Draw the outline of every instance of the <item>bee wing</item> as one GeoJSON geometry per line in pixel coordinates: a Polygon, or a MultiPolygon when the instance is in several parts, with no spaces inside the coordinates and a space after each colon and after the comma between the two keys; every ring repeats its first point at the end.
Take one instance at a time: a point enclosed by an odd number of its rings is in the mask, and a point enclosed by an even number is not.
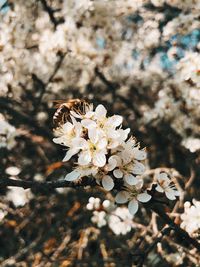
{"type": "Polygon", "coordinates": [[[66,100],[54,100],[52,101],[53,103],[54,108],[59,108],[61,104],[66,103],[66,100]]]}

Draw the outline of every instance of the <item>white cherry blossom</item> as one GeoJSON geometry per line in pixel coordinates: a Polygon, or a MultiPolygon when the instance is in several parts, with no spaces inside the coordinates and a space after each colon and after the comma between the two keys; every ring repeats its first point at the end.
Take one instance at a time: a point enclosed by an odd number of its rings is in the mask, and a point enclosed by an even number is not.
{"type": "Polygon", "coordinates": [[[145,190],[143,193],[142,188],[143,184],[140,180],[135,186],[126,186],[124,190],[119,192],[116,196],[115,201],[120,204],[124,204],[128,202],[128,207],[129,211],[133,216],[138,210],[139,206],[139,202],[145,203],[149,201],[151,199],[151,195],[149,195],[145,190]]]}
{"type": "Polygon", "coordinates": [[[71,116],[72,123],[67,121],[67,122],[55,130],[55,134],[59,137],[53,139],[53,142],[57,144],[60,144],[64,146],[69,147],[69,149],[66,154],[66,155],[63,160],[63,161],[67,161],[74,155],[78,153],[81,147],[80,145],[84,140],[82,137],[81,139],[82,129],[83,131],[81,123],[76,121],[76,119],[71,116]]]}
{"type": "Polygon", "coordinates": [[[95,165],[93,166],[102,167],[106,164],[106,158],[107,150],[106,148],[107,144],[107,140],[104,138],[100,139],[96,139],[94,143],[89,140],[84,142],[83,147],[82,145],[82,150],[79,155],[78,162],[79,165],[87,165],[92,162],[95,165]]]}
{"type": "Polygon", "coordinates": [[[174,184],[170,178],[169,178],[167,174],[163,172],[156,175],[156,180],[158,184],[157,185],[155,189],[159,192],[161,193],[165,193],[166,197],[171,200],[175,200],[177,196],[181,195],[180,194],[178,190],[176,188],[174,184]]]}

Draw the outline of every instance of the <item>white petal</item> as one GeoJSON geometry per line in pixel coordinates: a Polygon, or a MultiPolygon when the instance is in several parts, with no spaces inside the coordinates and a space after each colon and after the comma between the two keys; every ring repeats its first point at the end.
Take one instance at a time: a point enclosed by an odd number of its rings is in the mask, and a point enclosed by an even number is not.
{"type": "Polygon", "coordinates": [[[157,191],[161,193],[165,192],[164,191],[164,189],[158,184],[155,189],[157,191]]]}
{"type": "Polygon", "coordinates": [[[94,127],[96,127],[96,123],[92,120],[88,119],[83,119],[81,122],[81,123],[84,127],[88,129],[94,127]]]}
{"type": "Polygon", "coordinates": [[[86,152],[81,152],[78,159],[78,164],[84,166],[84,165],[88,165],[91,161],[91,153],[90,155],[89,151],[84,151],[86,152]]]}
{"type": "Polygon", "coordinates": [[[107,111],[103,105],[101,104],[97,106],[95,110],[95,116],[97,119],[101,119],[102,117],[106,117],[107,111]]]}
{"type": "Polygon", "coordinates": [[[94,112],[92,111],[88,111],[85,115],[84,117],[88,119],[92,118],[92,117],[94,114],[94,112]]]}
{"type": "Polygon", "coordinates": [[[143,193],[142,193],[137,196],[137,200],[143,203],[144,203],[148,202],[151,198],[151,194],[150,196],[149,194],[145,192],[143,193]]]}
{"type": "Polygon", "coordinates": [[[166,197],[171,200],[175,200],[176,198],[173,190],[167,190],[166,192],[165,190],[166,197]]]}
{"type": "Polygon", "coordinates": [[[146,159],[147,155],[146,151],[142,150],[137,149],[139,148],[134,148],[133,151],[134,158],[137,160],[142,160],[146,159]]]}
{"type": "Polygon", "coordinates": [[[107,174],[102,180],[102,184],[105,190],[109,191],[113,189],[114,185],[113,179],[109,176],[107,174]]]}
{"type": "Polygon", "coordinates": [[[117,127],[122,124],[123,118],[122,116],[116,115],[111,116],[113,117],[108,118],[107,123],[105,123],[113,127],[117,127]]]}
{"type": "Polygon", "coordinates": [[[125,141],[127,138],[130,131],[130,128],[128,128],[124,130],[123,129],[119,129],[118,131],[120,134],[120,139],[121,141],[125,141]]]}
{"type": "Polygon", "coordinates": [[[75,127],[75,132],[77,137],[79,137],[81,135],[82,131],[82,126],[80,122],[78,122],[75,127]]]}
{"type": "Polygon", "coordinates": [[[93,157],[93,164],[98,167],[103,167],[106,163],[106,158],[105,153],[100,151],[100,152],[95,153],[93,157]]]}
{"type": "Polygon", "coordinates": [[[72,143],[71,145],[76,148],[79,149],[87,149],[88,147],[88,143],[85,139],[81,138],[73,138],[72,143]]]}
{"type": "Polygon", "coordinates": [[[163,181],[165,186],[166,186],[170,184],[171,180],[169,179],[167,174],[165,173],[161,173],[157,175],[156,174],[156,178],[158,181],[163,183],[163,181]]]}
{"type": "Polygon", "coordinates": [[[97,143],[99,135],[98,134],[97,128],[92,128],[94,127],[88,129],[88,136],[92,143],[95,144],[97,143]]]}
{"type": "Polygon", "coordinates": [[[106,166],[106,170],[108,171],[112,171],[117,165],[117,159],[116,161],[115,156],[111,156],[108,160],[108,164],[106,166]]]}
{"type": "Polygon", "coordinates": [[[110,138],[115,139],[120,137],[120,134],[117,130],[113,129],[109,129],[108,134],[107,132],[107,137],[110,138]]]}
{"type": "Polygon", "coordinates": [[[117,138],[116,140],[114,139],[111,140],[110,139],[107,147],[109,149],[114,149],[118,147],[120,143],[119,142],[117,138]]]}
{"type": "Polygon", "coordinates": [[[127,184],[132,185],[136,185],[138,183],[138,179],[134,176],[130,174],[128,176],[128,174],[124,176],[124,180],[125,180],[127,184]]]}
{"type": "Polygon", "coordinates": [[[74,127],[74,125],[72,123],[68,122],[67,122],[63,125],[63,129],[65,133],[70,132],[74,127]]]}
{"type": "Polygon", "coordinates": [[[107,142],[106,138],[101,138],[103,139],[100,139],[97,145],[98,149],[101,149],[99,150],[106,148],[107,144],[107,142]]]}
{"type": "MultiPolygon", "coordinates": [[[[177,190],[174,190],[174,195],[176,196],[180,196],[181,194],[181,192],[177,190]]],[[[199,206],[199,208],[200,208],[200,207],[199,206]]]]}
{"type": "MultiPolygon", "coordinates": [[[[138,178],[138,183],[135,186],[137,190],[140,190],[143,187],[144,181],[143,179],[140,179],[138,178]]],[[[137,176],[138,177],[138,176],[137,176]]]]}
{"type": "Polygon", "coordinates": [[[129,197],[129,193],[126,191],[121,191],[116,195],[115,200],[116,202],[120,204],[124,204],[124,203],[128,202],[129,197]]]}
{"type": "Polygon", "coordinates": [[[77,170],[73,170],[73,171],[66,175],[65,178],[66,181],[73,181],[78,179],[81,175],[81,173],[77,170]]]}
{"type": "Polygon", "coordinates": [[[133,174],[142,175],[143,174],[145,170],[145,166],[141,163],[139,162],[135,162],[134,166],[133,167],[132,172],[133,174]]]}
{"type": "Polygon", "coordinates": [[[66,154],[62,161],[64,162],[69,160],[71,157],[79,152],[79,149],[69,149],[66,154]]]}
{"type": "Polygon", "coordinates": [[[129,212],[133,215],[135,215],[138,210],[139,204],[138,206],[138,201],[134,199],[130,201],[128,205],[129,212]]]}
{"type": "Polygon", "coordinates": [[[120,169],[116,169],[113,171],[113,175],[117,178],[122,178],[123,177],[123,173],[120,169]]]}
{"type": "Polygon", "coordinates": [[[67,142],[65,141],[67,141],[65,137],[64,139],[64,136],[60,136],[62,137],[53,138],[53,141],[54,143],[62,145],[67,146],[67,142]]]}

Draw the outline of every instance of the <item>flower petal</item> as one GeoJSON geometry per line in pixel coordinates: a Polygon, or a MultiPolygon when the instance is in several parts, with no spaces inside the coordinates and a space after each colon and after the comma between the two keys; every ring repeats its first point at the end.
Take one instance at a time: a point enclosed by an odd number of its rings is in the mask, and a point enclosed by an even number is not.
{"type": "Polygon", "coordinates": [[[166,197],[171,200],[175,200],[176,198],[174,192],[174,190],[167,189],[169,190],[165,191],[166,197]]]}
{"type": "Polygon", "coordinates": [[[143,174],[145,170],[145,166],[141,163],[139,162],[135,162],[134,166],[133,167],[132,172],[133,174],[142,175],[143,174]]]}
{"type": "Polygon", "coordinates": [[[67,143],[64,137],[62,135],[61,137],[53,138],[53,141],[54,143],[62,145],[67,146],[67,143]]]}
{"type": "Polygon", "coordinates": [[[103,167],[106,163],[106,157],[104,151],[101,152],[100,150],[99,152],[95,153],[93,157],[93,164],[98,167],[103,167]]]}
{"type": "Polygon", "coordinates": [[[108,164],[106,166],[106,171],[112,171],[117,165],[117,161],[115,157],[116,156],[111,156],[108,160],[108,164]]]}
{"type": "Polygon", "coordinates": [[[88,142],[83,138],[82,138],[76,137],[78,138],[73,138],[71,145],[76,148],[79,149],[87,149],[88,147],[88,142]]]}
{"type": "Polygon", "coordinates": [[[105,190],[109,191],[113,189],[114,185],[113,179],[108,175],[104,176],[102,180],[102,184],[105,190]]]}
{"type": "Polygon", "coordinates": [[[107,137],[113,139],[119,138],[120,136],[120,134],[117,130],[113,129],[109,129],[108,134],[107,132],[107,137]]]}
{"type": "Polygon", "coordinates": [[[136,185],[138,183],[138,179],[134,176],[130,174],[129,176],[128,174],[124,176],[124,179],[127,184],[132,185],[136,185]]]}
{"type": "Polygon", "coordinates": [[[139,204],[138,206],[138,201],[134,199],[130,201],[128,205],[129,212],[133,215],[135,215],[138,210],[139,204]]]}
{"type": "Polygon", "coordinates": [[[67,133],[71,131],[73,131],[71,130],[75,127],[74,126],[72,123],[68,122],[67,122],[63,125],[63,129],[65,133],[67,133]]]}
{"type": "Polygon", "coordinates": [[[92,143],[95,144],[97,143],[99,135],[98,134],[97,128],[92,127],[88,129],[88,136],[92,143]]]}
{"type": "Polygon", "coordinates": [[[96,127],[96,124],[93,120],[89,119],[83,119],[81,122],[81,123],[83,126],[84,127],[88,129],[94,127],[96,127]]]}
{"type": "Polygon", "coordinates": [[[107,144],[107,142],[106,138],[101,138],[98,143],[97,146],[99,150],[106,148],[107,144]]]}
{"type": "Polygon", "coordinates": [[[69,149],[66,154],[62,161],[64,162],[69,160],[71,157],[79,152],[79,149],[69,149]]]}
{"type": "Polygon", "coordinates": [[[133,155],[136,160],[145,160],[147,156],[147,155],[146,151],[142,150],[137,149],[139,148],[134,148],[133,151],[133,155]]]}
{"type": "Polygon", "coordinates": [[[66,181],[74,181],[78,179],[78,177],[79,179],[81,175],[80,171],[76,170],[73,170],[73,171],[66,175],[65,178],[66,181]]]}
{"type": "Polygon", "coordinates": [[[84,166],[84,165],[88,165],[91,161],[91,153],[90,155],[89,151],[84,151],[86,152],[82,152],[79,154],[78,163],[78,164],[84,166]]]}
{"type": "Polygon", "coordinates": [[[117,178],[122,178],[123,177],[123,173],[120,169],[116,169],[113,171],[113,175],[117,178]]]}
{"type": "Polygon", "coordinates": [[[97,106],[95,110],[95,116],[97,119],[101,119],[102,117],[106,117],[107,111],[103,105],[101,104],[97,106]]]}
{"type": "Polygon", "coordinates": [[[108,118],[107,123],[105,124],[112,125],[112,127],[116,128],[117,127],[122,124],[123,118],[122,116],[118,115],[113,115],[112,117],[108,118]]]}
{"type": "Polygon", "coordinates": [[[129,197],[129,193],[126,191],[121,191],[116,195],[115,200],[116,202],[120,204],[124,204],[124,203],[128,202],[129,197]]]}
{"type": "Polygon", "coordinates": [[[161,193],[165,192],[164,191],[164,189],[158,184],[155,189],[157,191],[161,193]]]}
{"type": "Polygon", "coordinates": [[[138,194],[137,199],[139,201],[143,203],[146,203],[147,202],[151,199],[151,195],[147,194],[149,193],[143,192],[145,193],[138,194]]]}

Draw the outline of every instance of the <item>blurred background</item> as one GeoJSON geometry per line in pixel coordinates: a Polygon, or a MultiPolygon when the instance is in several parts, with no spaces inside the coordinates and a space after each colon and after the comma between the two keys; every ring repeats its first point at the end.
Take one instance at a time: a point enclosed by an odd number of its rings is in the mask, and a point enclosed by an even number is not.
{"type": "MultiPolygon", "coordinates": [[[[185,201],[199,200],[200,172],[200,18],[200,0],[29,0],[25,1],[19,0],[12,1],[0,0],[0,169],[1,177],[8,177],[39,181],[46,181],[62,179],[70,169],[70,164],[61,162],[66,151],[52,142],[53,134],[52,118],[55,111],[53,101],[58,99],[67,100],[75,98],[86,99],[95,105],[104,104],[110,114],[118,114],[124,117],[124,126],[130,128],[142,147],[147,147],[149,169],[163,167],[174,170],[179,178],[179,185],[185,192],[176,213],[182,214],[184,210],[183,206],[185,201]]],[[[145,249],[153,241],[152,237],[159,232],[161,223],[155,216],[142,209],[134,219],[134,224],[128,233],[113,230],[111,226],[105,225],[100,227],[91,220],[92,211],[86,206],[91,195],[102,200],[113,197],[94,190],[84,189],[75,190],[63,189],[39,192],[17,188],[0,189],[0,266],[137,266],[137,257],[132,255],[141,242],[145,249]]],[[[153,248],[146,258],[143,266],[200,266],[197,259],[188,252],[186,248],[177,247],[176,241],[165,238],[162,247],[153,248]]]]}

